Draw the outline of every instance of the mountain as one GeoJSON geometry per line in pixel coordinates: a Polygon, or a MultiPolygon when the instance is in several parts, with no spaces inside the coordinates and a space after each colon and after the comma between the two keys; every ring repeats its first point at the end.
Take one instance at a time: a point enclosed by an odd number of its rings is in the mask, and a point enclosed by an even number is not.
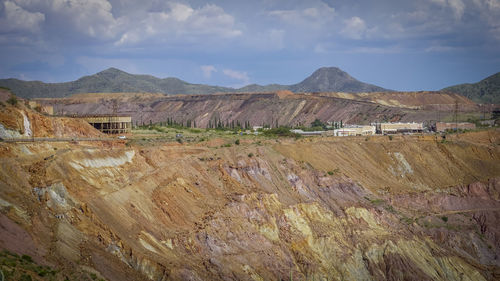
{"type": "Polygon", "coordinates": [[[185,93],[194,94],[222,92],[227,92],[230,88],[221,87],[198,84],[191,84],[176,78],[168,78],[162,79],[147,75],[136,75],[125,72],[115,68],[110,68],[93,75],[83,77],[75,81],[60,83],[45,83],[38,81],[24,81],[16,79],[0,79],[0,86],[9,88],[18,96],[26,98],[51,97],[63,97],[78,93],[109,92],[143,92],[156,93],[179,94],[185,93]]]}
{"type": "Polygon", "coordinates": [[[310,76],[298,84],[292,85],[288,88],[293,92],[348,92],[352,93],[367,92],[376,92],[391,91],[380,87],[358,81],[347,73],[336,67],[324,67],[317,70],[310,76]]]}
{"type": "Polygon", "coordinates": [[[317,70],[310,76],[298,84],[288,85],[271,84],[264,86],[254,84],[238,89],[200,84],[192,84],[176,78],[166,78],[162,79],[147,75],[133,75],[115,68],[111,68],[90,76],[85,76],[75,81],[60,83],[44,83],[40,81],[24,81],[16,79],[0,79],[0,86],[9,88],[17,95],[24,98],[57,97],[63,97],[78,93],[131,92],[141,92],[175,94],[210,94],[218,92],[266,92],[280,90],[290,90],[294,92],[367,92],[390,91],[380,87],[358,81],[345,72],[335,67],[325,67],[317,70]]]}
{"type": "Polygon", "coordinates": [[[498,72],[476,83],[466,83],[448,87],[443,89],[443,91],[447,91],[457,93],[466,97],[478,103],[489,103],[500,104],[500,72],[498,72]]]}

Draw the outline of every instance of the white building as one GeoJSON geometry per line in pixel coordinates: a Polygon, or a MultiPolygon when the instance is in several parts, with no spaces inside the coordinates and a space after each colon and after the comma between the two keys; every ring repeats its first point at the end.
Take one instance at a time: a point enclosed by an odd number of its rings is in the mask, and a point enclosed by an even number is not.
{"type": "Polygon", "coordinates": [[[375,126],[369,125],[348,125],[343,128],[337,129],[334,130],[334,136],[364,136],[373,135],[376,133],[375,126]]]}
{"type": "Polygon", "coordinates": [[[404,123],[399,122],[395,123],[381,123],[380,126],[380,130],[382,134],[391,134],[408,132],[413,133],[422,132],[424,128],[423,127],[423,123],[417,123],[413,122],[409,123],[404,123]]]}

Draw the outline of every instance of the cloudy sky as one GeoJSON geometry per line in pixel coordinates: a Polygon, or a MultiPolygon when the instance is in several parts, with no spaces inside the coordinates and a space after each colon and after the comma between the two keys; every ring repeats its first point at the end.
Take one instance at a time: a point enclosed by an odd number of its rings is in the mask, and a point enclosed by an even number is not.
{"type": "Polygon", "coordinates": [[[177,77],[189,82],[238,87],[251,83],[266,84],[272,83],[287,84],[297,83],[321,66],[337,66],[362,81],[397,90],[436,90],[453,84],[478,81],[500,70],[500,0],[420,0],[412,1],[390,0],[256,0],[250,1],[228,0],[201,1],[195,0],[7,0],[2,0],[0,6],[0,78],[16,78],[49,82],[69,81],[113,67],[132,73],[153,75],[159,77],[177,77]]]}

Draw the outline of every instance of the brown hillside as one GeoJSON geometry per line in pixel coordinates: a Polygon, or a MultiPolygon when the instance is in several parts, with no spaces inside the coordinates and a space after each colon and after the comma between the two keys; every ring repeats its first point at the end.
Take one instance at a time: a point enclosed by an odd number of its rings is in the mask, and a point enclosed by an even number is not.
{"type": "Polygon", "coordinates": [[[294,140],[247,141],[231,147],[209,147],[201,145],[175,145],[114,147],[109,149],[68,143],[0,144],[3,155],[0,159],[0,207],[2,211],[0,235],[11,240],[0,239],[0,247],[20,253],[28,253],[41,262],[51,263],[64,274],[78,280],[84,270],[92,270],[96,276],[111,280],[303,280],[308,278],[336,280],[497,280],[500,276],[500,230],[498,222],[500,218],[500,131],[491,131],[487,134],[464,134],[443,142],[432,137],[321,138],[294,140]],[[24,246],[8,242],[16,239],[22,237],[24,246]]]}
{"type": "Polygon", "coordinates": [[[103,114],[112,112],[115,101],[118,105],[118,113],[131,115],[135,123],[163,122],[170,118],[178,122],[195,121],[198,127],[206,127],[209,121],[217,119],[226,122],[239,121],[243,123],[248,121],[253,125],[271,124],[288,125],[309,124],[317,118],[326,121],[338,121],[342,120],[346,123],[367,123],[377,121],[417,121],[434,120],[438,117],[437,111],[442,111],[441,116],[450,115],[457,99],[460,112],[477,111],[478,107],[472,102],[460,96],[434,92],[412,93],[389,93],[357,94],[332,93],[324,94],[294,94],[284,91],[274,93],[191,95],[165,96],[158,94],[83,94],[63,99],[45,99],[40,101],[54,106],[56,112],[67,114],[103,114]]]}

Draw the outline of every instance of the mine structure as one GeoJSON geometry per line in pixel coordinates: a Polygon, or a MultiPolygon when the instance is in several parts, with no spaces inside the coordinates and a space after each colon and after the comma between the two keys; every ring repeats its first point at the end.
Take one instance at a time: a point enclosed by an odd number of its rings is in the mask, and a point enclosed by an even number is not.
{"type": "Polygon", "coordinates": [[[102,115],[91,115],[75,116],[75,118],[80,118],[86,121],[95,128],[100,131],[107,134],[119,134],[130,133],[132,124],[131,116],[119,115],[107,114],[102,115]]]}

